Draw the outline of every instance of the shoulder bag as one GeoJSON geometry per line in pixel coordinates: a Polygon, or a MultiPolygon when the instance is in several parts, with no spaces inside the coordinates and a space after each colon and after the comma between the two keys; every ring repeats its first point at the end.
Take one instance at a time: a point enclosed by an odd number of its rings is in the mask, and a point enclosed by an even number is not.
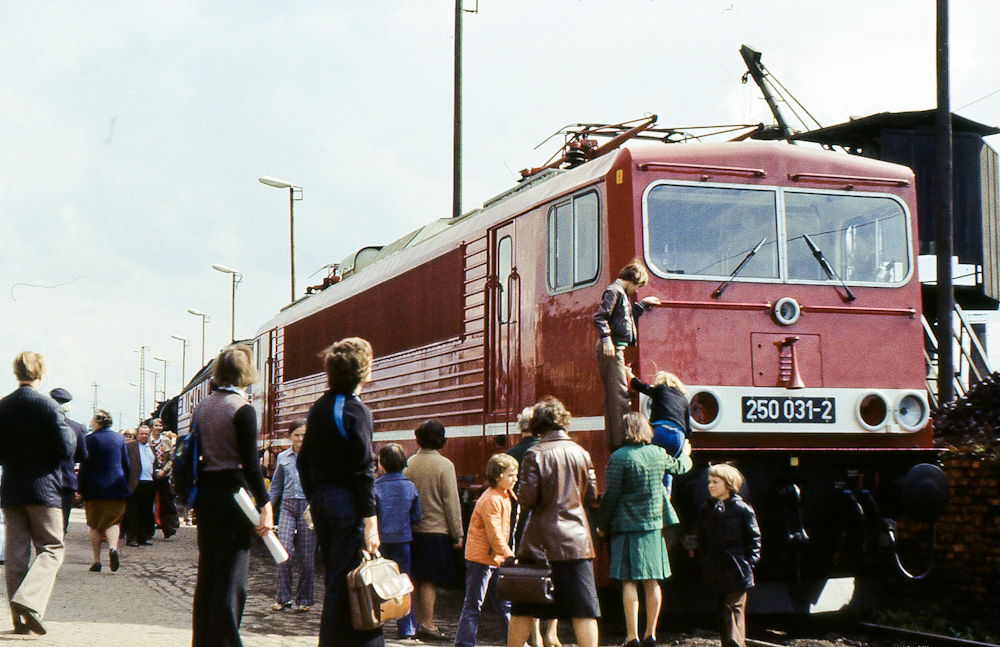
{"type": "Polygon", "coordinates": [[[373,555],[362,550],[362,563],[347,575],[348,593],[353,627],[359,631],[375,629],[389,621],[398,619],[410,613],[413,586],[409,576],[400,572],[396,562],[383,557],[376,551],[373,555]]]}
{"type": "Polygon", "coordinates": [[[511,558],[498,568],[498,579],[496,587],[496,596],[500,599],[506,600],[516,603],[541,604],[551,604],[553,600],[554,585],[552,579],[552,569],[549,561],[535,562],[518,562],[511,558]]]}

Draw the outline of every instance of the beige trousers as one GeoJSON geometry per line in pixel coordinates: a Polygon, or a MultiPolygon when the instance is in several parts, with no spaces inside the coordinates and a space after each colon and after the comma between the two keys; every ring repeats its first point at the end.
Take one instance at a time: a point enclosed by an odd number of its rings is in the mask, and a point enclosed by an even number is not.
{"type": "Polygon", "coordinates": [[[61,508],[38,505],[3,508],[6,541],[5,570],[6,589],[10,601],[21,605],[36,612],[40,616],[44,616],[58,571],[63,561],[64,554],[63,533],[63,518],[61,508]],[[32,544],[35,548],[36,558],[29,563],[32,544]]]}
{"type": "Polygon", "coordinates": [[[720,625],[721,642],[724,647],[746,647],[745,611],[747,596],[747,591],[741,591],[726,591],[718,594],[718,609],[720,617],[720,625]]]}
{"type": "Polygon", "coordinates": [[[613,450],[621,446],[624,441],[624,416],[631,412],[631,403],[625,370],[624,347],[615,347],[615,355],[609,358],[604,356],[602,342],[598,340],[595,350],[599,367],[599,371],[604,385],[604,409],[606,440],[609,447],[613,450]]]}

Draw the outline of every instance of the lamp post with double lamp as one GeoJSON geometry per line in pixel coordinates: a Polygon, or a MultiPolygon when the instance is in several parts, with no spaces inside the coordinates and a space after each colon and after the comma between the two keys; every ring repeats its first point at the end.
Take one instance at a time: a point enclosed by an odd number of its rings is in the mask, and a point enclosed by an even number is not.
{"type": "Polygon", "coordinates": [[[235,341],[235,330],[234,326],[235,316],[235,291],[237,286],[243,277],[242,273],[221,264],[213,264],[212,268],[220,272],[230,274],[232,275],[231,309],[231,343],[235,341]]]}
{"type": "Polygon", "coordinates": [[[269,176],[259,177],[259,182],[266,185],[276,188],[289,190],[290,228],[290,257],[291,279],[291,302],[294,302],[296,297],[295,274],[294,237],[294,202],[297,200],[302,200],[302,187],[294,185],[292,183],[269,176]]]}
{"type": "Polygon", "coordinates": [[[190,342],[184,337],[177,335],[171,335],[171,338],[182,342],[182,368],[181,391],[186,384],[186,349],[190,342]]]}
{"type": "MultiPolygon", "coordinates": [[[[157,388],[159,373],[153,369],[146,368],[145,371],[153,374],[154,378],[153,401],[153,408],[148,413],[152,414],[156,407],[157,388]]],[[[145,412],[141,415],[145,418],[145,412]]]]}
{"type": "MultiPolygon", "coordinates": [[[[162,401],[166,401],[167,397],[166,394],[167,386],[166,382],[167,378],[167,369],[168,361],[164,358],[154,356],[152,359],[163,363],[163,377],[161,395],[162,393],[162,401]]],[[[154,392],[154,401],[155,399],[155,390],[154,392]]]]}
{"type": "Polygon", "coordinates": [[[209,319],[209,315],[196,309],[188,309],[188,313],[202,318],[202,328],[201,351],[201,366],[205,367],[205,325],[209,319]]]}

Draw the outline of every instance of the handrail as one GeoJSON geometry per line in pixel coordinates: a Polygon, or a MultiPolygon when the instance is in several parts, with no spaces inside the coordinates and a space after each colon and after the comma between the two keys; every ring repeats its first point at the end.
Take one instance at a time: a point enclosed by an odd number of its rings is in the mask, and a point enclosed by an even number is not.
{"type": "Polygon", "coordinates": [[[992,373],[989,366],[988,357],[986,352],[965,316],[964,311],[958,304],[955,304],[955,310],[960,320],[962,329],[969,334],[972,345],[987,371],[987,375],[992,373]]]}
{"type": "MultiPolygon", "coordinates": [[[[953,367],[952,379],[956,394],[960,397],[967,393],[972,384],[982,381],[987,376],[993,373],[985,350],[960,306],[956,304],[953,312],[958,317],[952,317],[951,343],[957,345],[959,351],[956,355],[957,365],[953,367]]],[[[937,396],[941,377],[935,354],[939,347],[939,341],[926,318],[921,316],[925,337],[924,357],[928,367],[928,373],[925,381],[931,405],[935,407],[939,404],[937,396]]]]}
{"type": "Polygon", "coordinates": [[[813,173],[800,172],[798,173],[790,173],[786,176],[793,181],[798,181],[802,179],[808,179],[824,181],[842,181],[875,184],[887,184],[902,187],[908,186],[910,184],[909,180],[896,178],[857,176],[835,174],[813,173]]]}
{"type": "Polygon", "coordinates": [[[700,173],[711,171],[723,174],[732,174],[747,175],[760,178],[766,177],[767,173],[764,169],[756,168],[750,168],[684,163],[656,162],[647,162],[636,165],[641,172],[652,169],[672,170],[682,172],[696,172],[700,173]]]}

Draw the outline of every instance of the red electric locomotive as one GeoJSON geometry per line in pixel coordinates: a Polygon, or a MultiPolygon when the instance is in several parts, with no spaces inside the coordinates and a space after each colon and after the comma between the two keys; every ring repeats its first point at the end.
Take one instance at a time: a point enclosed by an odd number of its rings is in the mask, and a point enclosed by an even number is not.
{"type": "Polygon", "coordinates": [[[449,430],[444,453],[456,463],[460,488],[481,487],[486,460],[517,442],[516,413],[546,395],[556,395],[573,413],[572,435],[592,453],[600,479],[607,457],[592,316],[605,288],[632,257],[643,258],[652,280],[639,294],[660,296],[662,306],[642,317],[633,368],[648,381],[657,369],[681,376],[691,394],[695,470],[675,484],[673,499],[684,523],[672,533],[671,555],[677,575],[693,574],[691,521],[706,496],[703,471],[708,462],[734,461],[747,477],[747,497],[759,514],[765,548],[757,579],[768,594],[750,597],[774,611],[807,611],[831,578],[853,576],[893,558],[885,550],[894,519],[909,515],[926,519],[941,511],[939,474],[920,464],[933,462],[916,263],[916,197],[910,168],[849,155],[768,142],[655,145],[634,141],[568,170],[550,169],[534,174],[513,189],[458,219],[441,219],[383,248],[365,248],[342,265],[342,280],[291,305],[260,329],[255,341],[266,384],[254,396],[262,411],[265,438],[275,438],[326,389],[318,353],[333,340],[356,335],[370,339],[376,355],[372,379],[362,395],[375,414],[375,442],[397,441],[415,451],[414,428],[426,418],[439,418],[449,430]]]}

